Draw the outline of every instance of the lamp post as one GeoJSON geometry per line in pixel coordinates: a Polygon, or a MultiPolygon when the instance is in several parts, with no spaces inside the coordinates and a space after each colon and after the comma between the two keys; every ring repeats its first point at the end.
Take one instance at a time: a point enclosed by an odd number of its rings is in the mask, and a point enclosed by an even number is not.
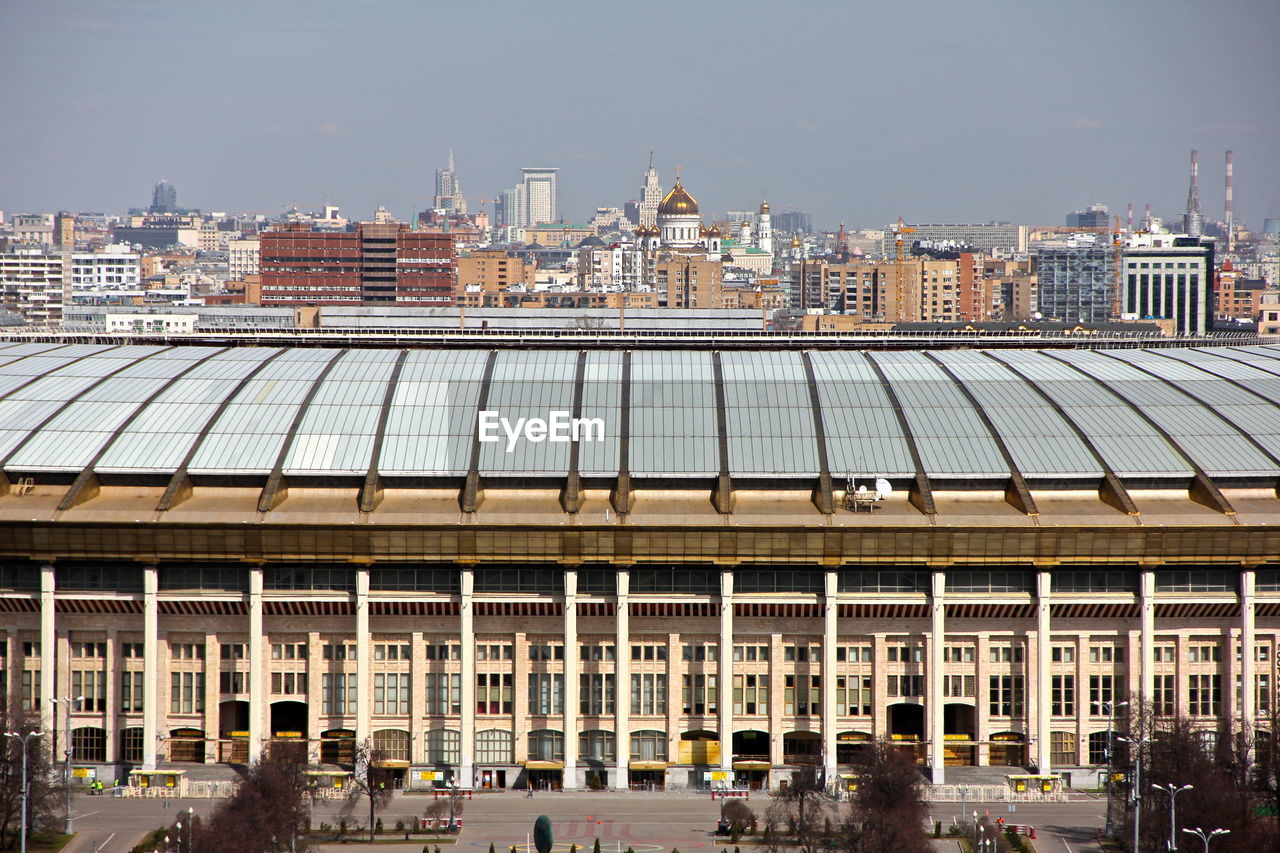
{"type": "Polygon", "coordinates": [[[20,849],[21,853],[26,853],[29,789],[27,754],[27,744],[33,738],[42,736],[42,732],[32,731],[24,734],[17,732],[5,732],[5,736],[19,740],[22,745],[21,810],[21,837],[20,849]]]}
{"type": "Polygon", "coordinates": [[[1217,828],[1208,833],[1198,827],[1194,829],[1184,828],[1181,830],[1186,833],[1198,836],[1202,841],[1204,845],[1204,853],[1208,853],[1210,842],[1214,837],[1231,833],[1228,829],[1217,828]]]}
{"type": "Polygon", "coordinates": [[[1133,795],[1134,816],[1133,827],[1133,853],[1139,853],[1140,836],[1141,806],[1141,769],[1142,747],[1150,742],[1150,736],[1139,738],[1117,737],[1117,739],[1133,746],[1135,751],[1134,760],[1134,772],[1132,789],[1133,795]]]}
{"type": "Polygon", "coordinates": [[[71,738],[71,717],[72,705],[83,701],[85,696],[67,697],[53,698],[52,702],[62,704],[66,708],[65,725],[64,764],[65,808],[64,834],[69,835],[74,834],[73,823],[73,815],[71,803],[71,770],[70,766],[73,752],[71,738]]]}
{"type": "Polygon", "coordinates": [[[1108,716],[1107,743],[1107,775],[1105,788],[1107,795],[1106,813],[1104,835],[1110,839],[1114,834],[1114,826],[1111,791],[1112,783],[1112,756],[1113,750],[1112,735],[1114,727],[1114,717],[1116,708],[1128,705],[1127,701],[1118,703],[1103,702],[1100,706],[1108,716]]]}
{"type": "Polygon", "coordinates": [[[1172,782],[1165,785],[1151,785],[1154,789],[1166,792],[1170,799],[1170,835],[1168,843],[1169,853],[1177,853],[1176,830],[1176,795],[1194,787],[1191,783],[1177,788],[1172,782]]]}

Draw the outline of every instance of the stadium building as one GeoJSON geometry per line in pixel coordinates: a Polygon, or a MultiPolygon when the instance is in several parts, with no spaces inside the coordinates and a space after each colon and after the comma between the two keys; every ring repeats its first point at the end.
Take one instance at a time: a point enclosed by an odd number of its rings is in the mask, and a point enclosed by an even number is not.
{"type": "Polygon", "coordinates": [[[321,764],[349,763],[354,744],[369,738],[389,768],[434,770],[464,786],[775,784],[808,767],[830,781],[850,772],[869,742],[886,737],[915,752],[939,782],[950,765],[1011,765],[1056,772],[1103,763],[1111,719],[1139,698],[1214,727],[1224,717],[1254,719],[1272,710],[1280,632],[1280,347],[868,351],[651,348],[560,350],[128,345],[0,342],[0,690],[60,732],[67,697],[75,763],[153,767],[244,761],[272,749],[294,750],[321,764]]]}

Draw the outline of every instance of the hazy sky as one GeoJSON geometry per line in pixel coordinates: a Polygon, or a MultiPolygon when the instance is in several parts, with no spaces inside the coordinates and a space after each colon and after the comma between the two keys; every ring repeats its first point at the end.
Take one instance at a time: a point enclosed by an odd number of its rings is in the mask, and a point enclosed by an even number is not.
{"type": "Polygon", "coordinates": [[[328,196],[349,215],[366,217],[381,203],[403,218],[426,204],[451,146],[465,194],[489,198],[518,181],[520,166],[559,166],[561,215],[576,221],[637,196],[651,148],[665,185],[677,163],[704,213],[753,207],[766,190],[775,209],[812,211],[817,226],[879,227],[899,216],[918,222],[1010,221],[1060,225],[1066,212],[1100,201],[1122,215],[1127,201],[1171,217],[1186,204],[1189,149],[1201,150],[1201,201],[1206,217],[1222,217],[1223,150],[1234,148],[1236,218],[1259,228],[1263,216],[1280,216],[1279,1],[1178,2],[801,2],[797,0],[648,2],[419,2],[48,0],[0,0],[0,211],[91,210],[113,212],[149,203],[152,183],[166,177],[177,185],[180,204],[205,209],[278,211],[285,203],[317,204],[328,196]]]}

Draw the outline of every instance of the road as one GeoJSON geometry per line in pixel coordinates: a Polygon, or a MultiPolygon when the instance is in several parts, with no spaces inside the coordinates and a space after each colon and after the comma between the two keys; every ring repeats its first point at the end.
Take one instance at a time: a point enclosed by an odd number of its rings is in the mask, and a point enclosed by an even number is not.
{"type": "MultiPolygon", "coordinates": [[[[545,813],[552,819],[558,853],[567,853],[570,843],[587,853],[599,837],[603,853],[631,848],[637,853],[664,853],[673,849],[711,853],[727,845],[710,834],[719,816],[720,801],[712,802],[707,794],[680,792],[621,793],[607,792],[540,793],[527,799],[522,791],[480,794],[472,801],[462,801],[464,830],[457,842],[460,848],[474,848],[486,853],[491,842],[499,852],[514,846],[522,853],[535,817],[545,813]]],[[[65,853],[126,853],[152,829],[178,820],[189,807],[202,817],[210,813],[210,800],[165,800],[78,796],[75,801],[77,837],[65,848],[65,853]]],[[[981,803],[935,803],[930,808],[931,820],[941,820],[945,829],[962,814],[971,815],[973,811],[1037,827],[1037,853],[1096,853],[1095,835],[1103,820],[1104,802],[1098,798],[1060,803],[1037,804],[981,803]]],[[[379,814],[386,828],[421,815],[434,800],[428,796],[398,794],[379,814]]],[[[367,822],[367,801],[317,801],[312,824],[335,824],[344,815],[362,824],[367,822]]],[[[761,817],[771,800],[756,794],[748,803],[761,817]]],[[[419,836],[404,849],[419,853],[425,840],[419,836]]],[[[343,853],[357,853],[365,845],[351,844],[340,846],[343,853]]],[[[394,846],[378,845],[377,853],[399,853],[394,846]]],[[[940,845],[939,849],[952,853],[954,846],[940,845]]]]}

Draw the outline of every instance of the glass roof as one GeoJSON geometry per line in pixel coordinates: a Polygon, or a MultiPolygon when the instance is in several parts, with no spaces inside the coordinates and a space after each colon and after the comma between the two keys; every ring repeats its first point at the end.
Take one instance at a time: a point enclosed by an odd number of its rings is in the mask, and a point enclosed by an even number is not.
{"type": "Polygon", "coordinates": [[[328,473],[365,474],[369,469],[382,405],[388,383],[400,354],[398,350],[375,349],[371,350],[346,350],[318,387],[299,424],[283,464],[283,473],[328,473]]]}
{"type": "Polygon", "coordinates": [[[408,354],[392,397],[378,463],[378,470],[385,475],[465,475],[469,468],[481,385],[488,352],[481,350],[412,350],[408,354]]]}
{"type": "Polygon", "coordinates": [[[733,476],[756,477],[785,476],[817,476],[819,468],[812,403],[801,353],[795,351],[729,352],[721,354],[728,438],[729,469],[733,476]]]}
{"type": "Polygon", "coordinates": [[[810,352],[817,385],[830,471],[833,476],[910,477],[916,473],[909,448],[888,395],[862,352],[827,350],[810,352]]]}
{"type": "Polygon", "coordinates": [[[967,399],[940,367],[921,352],[874,352],[869,355],[878,363],[896,394],[919,452],[922,466],[930,477],[951,478],[980,477],[1007,477],[1010,472],[997,443],[967,399]]]}
{"type": "Polygon", "coordinates": [[[497,421],[481,435],[479,462],[479,470],[482,475],[549,474],[569,471],[569,424],[572,414],[576,368],[578,353],[574,351],[537,351],[501,350],[495,359],[486,408],[497,421]],[[561,425],[549,430],[541,440],[533,433],[511,440],[501,423],[505,421],[510,430],[520,433],[522,422],[539,421],[549,425],[553,419],[561,425]]]}
{"type": "Polygon", "coordinates": [[[720,471],[714,377],[711,353],[703,351],[662,351],[642,350],[632,354],[630,400],[630,471],[636,476],[697,477],[716,476],[720,471]]]}
{"type": "Polygon", "coordinates": [[[616,476],[620,466],[620,454],[622,353],[614,351],[588,351],[584,374],[582,402],[582,418],[600,418],[604,425],[604,440],[579,441],[579,471],[582,476],[616,476]]]}

